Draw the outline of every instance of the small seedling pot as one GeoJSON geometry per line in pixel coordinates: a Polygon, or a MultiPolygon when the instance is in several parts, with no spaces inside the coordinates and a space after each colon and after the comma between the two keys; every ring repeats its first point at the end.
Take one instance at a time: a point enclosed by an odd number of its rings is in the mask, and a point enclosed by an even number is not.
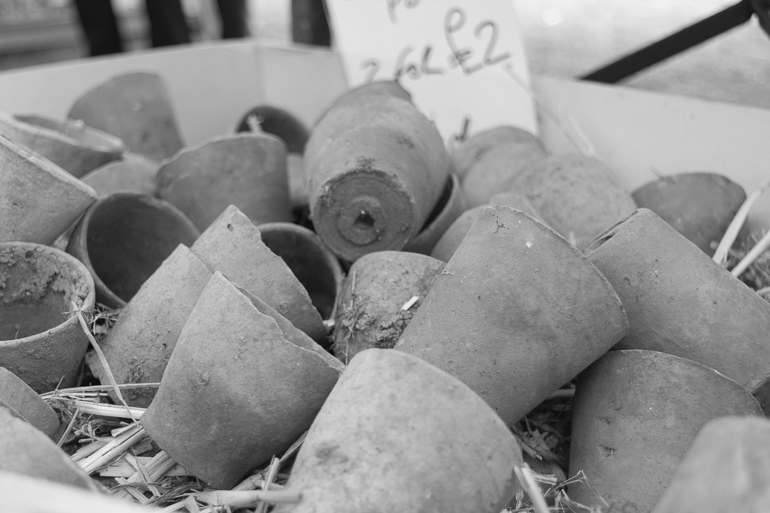
{"type": "Polygon", "coordinates": [[[68,117],[74,120],[80,120],[89,126],[114,135],[123,140],[128,149],[154,160],[159,161],[172,156],[184,146],[169,93],[161,76],[151,73],[125,73],[117,76],[99,85],[79,98],[71,108],[68,117]]]}
{"type": "Polygon", "coordinates": [[[276,506],[275,513],[359,513],[365,511],[422,511],[499,513],[513,497],[519,486],[513,467],[522,464],[521,450],[511,432],[478,396],[456,379],[416,357],[397,351],[369,349],[358,354],[347,368],[322,407],[298,453],[287,487],[302,491],[302,500],[296,504],[276,506]]]}
{"type": "Polygon", "coordinates": [[[499,146],[510,142],[514,143],[531,135],[524,131],[515,127],[509,126],[498,126],[475,134],[454,149],[451,155],[451,164],[452,172],[457,175],[461,181],[470,170],[472,166],[486,154],[499,146]]]}
{"type": "Polygon", "coordinates": [[[610,285],[582,253],[551,229],[522,212],[503,206],[485,208],[438,278],[396,345],[396,349],[415,355],[458,378],[488,402],[508,426],[512,425],[624,337],[628,328],[626,316],[619,299],[610,285]]]}
{"type": "Polygon", "coordinates": [[[215,138],[194,147],[184,149],[161,166],[156,177],[159,196],[178,207],[203,231],[231,204],[236,206],[256,224],[271,222],[291,222],[291,206],[289,198],[286,152],[284,143],[276,137],[268,134],[239,134],[215,138]]]}
{"type": "Polygon", "coordinates": [[[258,228],[239,210],[234,206],[229,206],[211,225],[192,246],[192,251],[213,271],[220,271],[236,284],[264,301],[315,340],[323,340],[327,334],[320,312],[315,308],[309,294],[286,262],[267,247],[258,228]]]}
{"type": "Polygon", "coordinates": [[[72,313],[72,303],[88,314],[93,309],[95,300],[94,281],[86,268],[74,258],[59,250],[41,245],[26,243],[0,243],[0,322],[0,366],[12,372],[38,393],[52,390],[58,386],[67,388],[76,384],[83,358],[89,343],[76,315],[72,313]]]}
{"type": "Polygon", "coordinates": [[[122,307],[135,295],[141,286],[160,266],[179,244],[192,245],[200,233],[195,226],[183,213],[167,202],[140,193],[118,192],[99,199],[85,214],[75,229],[67,247],[67,252],[79,259],[93,274],[98,302],[112,308],[122,307]]]}
{"type": "Polygon", "coordinates": [[[259,105],[246,112],[236,124],[235,132],[250,132],[261,131],[276,136],[284,142],[288,153],[302,155],[310,134],[308,128],[297,118],[285,109],[268,105],[259,105]]]}
{"type": "Polygon", "coordinates": [[[685,237],[711,257],[731,222],[746,199],[746,194],[742,187],[724,176],[715,173],[703,172],[677,174],[660,178],[641,187],[633,192],[632,196],[638,207],[650,209],[685,237]]]}
{"type": "Polygon", "coordinates": [[[767,382],[770,374],[770,305],[752,290],[711,259],[702,251],[649,209],[639,209],[627,218],[605,232],[585,248],[586,255],[611,283],[626,307],[630,325],[628,334],[615,349],[643,349],[668,353],[695,361],[710,367],[735,380],[753,392],[767,382]]]}
{"type": "Polygon", "coordinates": [[[757,512],[770,510],[770,455],[766,452],[770,442],[770,420],[756,417],[722,417],[708,422],[698,434],[662,497],[652,513],[718,513],[730,511],[757,512]]]}
{"type": "Polygon", "coordinates": [[[29,423],[50,438],[55,436],[60,426],[59,418],[52,408],[33,390],[22,380],[5,368],[0,367],[0,400],[15,411],[29,423]]]}
{"type": "Polygon", "coordinates": [[[344,260],[353,261],[367,253],[385,250],[400,250],[421,230],[444,189],[449,173],[449,159],[442,139],[435,126],[407,100],[389,92],[400,87],[373,83],[353,89],[337,100],[321,118],[311,133],[304,155],[305,181],[308,187],[311,217],[317,232],[334,253],[344,260]]]}
{"type": "Polygon", "coordinates": [[[409,241],[402,250],[429,255],[440,238],[457,218],[465,211],[467,207],[460,185],[459,181],[455,175],[450,175],[443,192],[421,231],[413,239],[409,241]]]}
{"type": "Polygon", "coordinates": [[[409,322],[424,300],[444,266],[443,262],[421,254],[394,251],[373,252],[360,258],[350,268],[338,301],[334,333],[334,354],[346,364],[358,353],[369,348],[393,348],[409,322]]]}
{"type": "MultiPolygon", "coordinates": [[[[122,310],[116,322],[100,345],[112,373],[118,383],[159,383],[182,330],[199,297],[212,276],[211,271],[185,246],[181,244],[144,283],[136,294],[122,310]]],[[[130,406],[148,407],[157,389],[129,389],[123,390],[122,395],[130,406]]],[[[86,361],[94,374],[104,383],[109,383],[101,361],[95,352],[89,352],[86,361]]]]}
{"type": "Polygon", "coordinates": [[[652,511],[699,431],[712,419],[729,415],[763,415],[759,403],[741,385],[712,369],[689,360],[658,352],[638,350],[610,351],[579,376],[573,407],[569,475],[583,470],[590,486],[580,482],[569,486],[569,498],[587,506],[605,506],[614,502],[613,511],[652,511]]]}
{"type": "Polygon", "coordinates": [[[309,427],[342,371],[342,364],[315,344],[315,350],[305,348],[315,343],[261,301],[249,298],[219,273],[215,273],[194,308],[180,336],[162,379],[157,395],[142,418],[142,424],[155,442],[186,469],[216,488],[230,489],[252,469],[286,450],[309,427]],[[302,346],[294,342],[303,338],[302,346]]]}
{"type": "Polygon", "coordinates": [[[45,158],[36,156],[5,138],[0,136],[0,242],[12,241],[29,242],[49,245],[73,223],[97,198],[95,191],[45,158]]]}
{"type": "Polygon", "coordinates": [[[128,152],[123,155],[123,160],[115,161],[94,170],[81,178],[83,182],[94,188],[100,198],[116,192],[134,192],[156,196],[156,183],[155,179],[159,164],[138,154],[128,152]]]}

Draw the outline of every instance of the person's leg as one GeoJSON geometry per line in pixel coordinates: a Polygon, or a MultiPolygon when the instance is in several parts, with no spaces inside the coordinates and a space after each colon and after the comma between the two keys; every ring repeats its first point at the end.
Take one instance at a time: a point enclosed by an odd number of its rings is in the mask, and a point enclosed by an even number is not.
{"type": "Polygon", "coordinates": [[[181,0],[145,0],[146,11],[150,22],[151,43],[153,47],[159,47],[173,45],[190,43],[191,39],[187,22],[181,0]]]}
{"type": "Polygon", "coordinates": [[[329,26],[326,17],[323,0],[291,0],[292,18],[292,37],[294,42],[324,46],[330,46],[331,35],[329,26]]]}
{"type": "Polygon", "coordinates": [[[104,55],[123,52],[122,40],[111,0],[75,0],[74,3],[82,29],[88,43],[90,56],[104,55]]]}
{"type": "Polygon", "coordinates": [[[242,38],[249,36],[248,21],[248,13],[246,0],[217,0],[221,23],[221,39],[242,38]]]}

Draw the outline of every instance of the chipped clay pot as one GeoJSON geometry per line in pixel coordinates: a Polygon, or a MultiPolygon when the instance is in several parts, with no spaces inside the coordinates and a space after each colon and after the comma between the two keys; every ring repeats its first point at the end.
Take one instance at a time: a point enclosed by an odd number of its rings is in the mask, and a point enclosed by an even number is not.
{"type": "Polygon", "coordinates": [[[58,416],[48,403],[44,400],[22,380],[6,368],[0,367],[0,401],[17,412],[21,417],[50,438],[54,437],[59,429],[60,423],[58,416]]]}
{"type": "Polygon", "coordinates": [[[73,223],[97,198],[94,190],[46,159],[38,157],[0,136],[0,242],[12,241],[31,242],[49,245],[73,223]]]}
{"type": "Polygon", "coordinates": [[[283,141],[289,154],[302,155],[304,151],[310,133],[307,127],[297,118],[285,109],[269,105],[259,105],[246,112],[236,124],[235,132],[253,132],[252,122],[263,132],[274,135],[283,141]]]}
{"type": "Polygon", "coordinates": [[[406,99],[397,93],[399,86],[374,82],[348,91],[329,108],[313,129],[304,154],[305,179],[310,197],[310,212],[316,231],[335,254],[344,260],[351,261],[373,251],[402,249],[421,230],[444,189],[449,173],[449,159],[442,139],[435,126],[406,99]]]}
{"type": "Polygon", "coordinates": [[[173,156],[184,146],[169,93],[163,80],[158,74],[140,72],[121,74],[99,85],[82,96],[74,103],[68,115],[72,120],[80,120],[89,126],[114,135],[122,139],[129,150],[157,161],[173,156]]]}
{"type": "Polygon", "coordinates": [[[309,427],[342,371],[343,365],[264,303],[241,292],[220,273],[215,273],[194,308],[180,336],[165,372],[157,395],[142,418],[142,424],[153,440],[175,460],[197,476],[217,488],[230,489],[254,468],[286,450],[309,427]]]}
{"type": "Polygon", "coordinates": [[[443,192],[421,231],[411,240],[407,244],[402,250],[429,255],[440,238],[457,218],[466,210],[467,206],[458,180],[455,175],[450,175],[443,192]]]}
{"type": "Polygon", "coordinates": [[[107,164],[92,171],[81,178],[83,182],[93,187],[100,198],[116,192],[134,192],[156,196],[156,184],[155,177],[160,164],[138,154],[128,152],[123,155],[123,159],[107,164]]]}
{"type": "Polygon", "coordinates": [[[628,325],[623,306],[609,283],[581,253],[551,229],[523,213],[505,206],[485,208],[438,278],[397,344],[396,349],[415,355],[460,379],[490,404],[508,426],[514,423],[603,354],[626,335],[628,325]]]}
{"type": "Polygon", "coordinates": [[[451,155],[451,168],[453,173],[456,174],[461,181],[469,171],[471,167],[487,153],[499,146],[511,142],[515,143],[521,139],[527,139],[526,132],[518,128],[510,126],[498,126],[475,134],[455,148],[451,155]]]}
{"type": "Polygon", "coordinates": [[[59,250],[42,245],[26,243],[0,243],[0,353],[0,367],[4,367],[24,381],[37,393],[53,390],[58,385],[64,388],[74,386],[79,375],[81,363],[89,344],[76,315],[71,314],[73,301],[79,309],[87,313],[93,309],[95,300],[94,281],[85,266],[71,256],[59,250]]]}
{"type": "Polygon", "coordinates": [[[617,511],[651,511],[663,492],[699,431],[712,419],[729,415],[762,415],[760,405],[741,385],[712,369],[686,359],[654,351],[626,350],[609,352],[579,376],[573,408],[569,476],[583,470],[593,490],[580,482],[569,486],[569,498],[585,505],[605,505],[595,494],[601,495],[607,503],[613,502],[617,511]]]}
{"type": "Polygon", "coordinates": [[[353,359],[332,391],[312,425],[294,463],[287,487],[303,491],[300,503],[277,505],[274,513],[358,513],[366,511],[401,512],[440,511],[444,513],[499,513],[513,497],[519,486],[514,474],[514,466],[522,464],[521,449],[507,427],[478,396],[455,378],[417,358],[399,351],[367,349],[353,359]]]}
{"type": "Polygon", "coordinates": [[[360,258],[351,266],[338,301],[334,333],[334,354],[346,364],[359,352],[369,348],[393,348],[444,267],[444,263],[428,256],[409,252],[383,251],[371,253],[360,258]],[[404,307],[415,295],[418,299],[404,311],[404,307]]]}
{"type": "Polygon", "coordinates": [[[144,282],[153,274],[180,243],[190,246],[199,235],[199,231],[187,217],[172,205],[164,201],[142,194],[126,192],[118,192],[99,199],[85,214],[77,226],[68,244],[67,252],[79,259],[92,273],[96,287],[97,301],[111,308],[122,307],[134,296],[144,282]]]}

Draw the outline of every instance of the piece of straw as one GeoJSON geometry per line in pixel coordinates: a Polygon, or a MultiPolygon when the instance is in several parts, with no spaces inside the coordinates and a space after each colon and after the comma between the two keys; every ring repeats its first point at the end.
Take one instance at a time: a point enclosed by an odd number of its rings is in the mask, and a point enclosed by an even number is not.
{"type": "Polygon", "coordinates": [[[233,509],[252,507],[259,504],[260,506],[272,503],[298,503],[301,499],[301,492],[295,490],[285,489],[283,490],[244,491],[222,490],[215,490],[196,493],[192,495],[197,500],[208,505],[217,506],[228,506],[233,509]]]}
{"type": "Polygon", "coordinates": [[[106,417],[123,418],[140,419],[146,410],[145,408],[132,407],[117,405],[95,403],[90,401],[86,401],[74,399],[66,399],[61,401],[71,407],[76,407],[83,414],[97,415],[106,417]]]}
{"type": "Polygon", "coordinates": [[[770,183],[767,184],[751,193],[741,206],[728,227],[719,244],[712,258],[712,260],[722,266],[726,265],[728,254],[747,218],[750,210],[753,205],[770,183]]]}
{"type": "Polygon", "coordinates": [[[744,257],[731,271],[731,274],[737,278],[763,253],[770,247],[770,233],[768,231],[744,257]]]}
{"type": "Polygon", "coordinates": [[[549,510],[541,491],[528,466],[525,464],[521,466],[517,465],[513,468],[517,478],[528,495],[536,512],[537,513],[549,513],[549,510]]]}
{"type": "Polygon", "coordinates": [[[86,473],[90,474],[108,463],[124,453],[132,446],[147,435],[139,425],[133,425],[132,428],[121,435],[114,440],[106,444],[93,454],[86,458],[77,462],[86,473]]]}

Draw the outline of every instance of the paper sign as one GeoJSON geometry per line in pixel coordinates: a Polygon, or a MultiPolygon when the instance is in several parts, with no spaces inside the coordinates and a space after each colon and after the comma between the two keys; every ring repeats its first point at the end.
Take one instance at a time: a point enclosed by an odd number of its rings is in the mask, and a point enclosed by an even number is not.
{"type": "Polygon", "coordinates": [[[415,105],[434,122],[449,144],[480,131],[500,125],[513,125],[538,135],[535,105],[526,89],[530,83],[526,57],[513,6],[513,0],[327,0],[336,49],[341,53],[348,82],[351,87],[378,79],[396,79],[411,93],[415,105]]]}

